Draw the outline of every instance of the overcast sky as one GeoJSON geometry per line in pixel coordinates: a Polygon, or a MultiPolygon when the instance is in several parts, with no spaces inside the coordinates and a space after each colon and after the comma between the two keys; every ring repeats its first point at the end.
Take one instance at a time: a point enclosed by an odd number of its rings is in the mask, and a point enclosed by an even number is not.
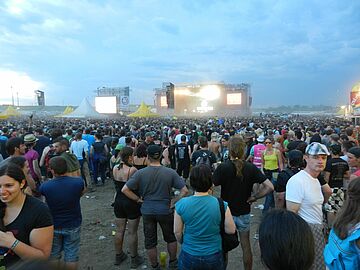
{"type": "Polygon", "coordinates": [[[11,103],[11,91],[19,96],[20,105],[34,104],[33,91],[37,89],[45,91],[47,105],[78,105],[84,97],[93,98],[95,88],[105,86],[131,86],[131,103],[153,102],[153,89],[168,81],[175,83],[197,83],[211,81],[223,81],[227,83],[238,83],[247,82],[252,84],[253,106],[288,105],[300,104],[305,105],[323,104],[328,105],[341,105],[347,103],[350,89],[360,78],[360,1],[322,1],[302,1],[288,0],[284,1],[196,0],[157,1],[153,0],[135,0],[93,1],[77,0],[73,1],[43,0],[0,0],[0,104],[11,103]]]}

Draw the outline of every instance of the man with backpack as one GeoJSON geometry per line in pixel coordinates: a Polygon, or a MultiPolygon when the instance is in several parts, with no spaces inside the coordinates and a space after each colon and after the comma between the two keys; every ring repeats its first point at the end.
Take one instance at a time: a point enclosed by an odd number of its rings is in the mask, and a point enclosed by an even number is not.
{"type": "Polygon", "coordinates": [[[217,162],[216,157],[214,153],[208,150],[208,142],[206,137],[204,136],[200,136],[198,140],[199,142],[200,149],[195,151],[192,155],[191,162],[193,166],[198,166],[196,165],[204,164],[208,166],[212,169],[213,172],[214,168],[214,164],[217,162]]]}
{"type": "Polygon", "coordinates": [[[186,180],[189,176],[190,168],[190,159],[191,151],[189,146],[186,142],[186,138],[187,139],[185,135],[181,135],[181,143],[176,145],[175,151],[176,155],[177,165],[177,173],[181,176],[186,180]]]}

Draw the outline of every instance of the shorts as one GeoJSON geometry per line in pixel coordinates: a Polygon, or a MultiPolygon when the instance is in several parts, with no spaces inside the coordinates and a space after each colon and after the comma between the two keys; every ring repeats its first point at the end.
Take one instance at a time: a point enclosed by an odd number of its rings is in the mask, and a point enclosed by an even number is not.
{"type": "Polygon", "coordinates": [[[71,228],[55,229],[54,232],[53,243],[50,258],[58,260],[61,259],[61,254],[63,250],[64,253],[64,262],[78,262],[79,258],[80,238],[81,230],[81,226],[75,228],[71,228]]]}
{"type": "Polygon", "coordinates": [[[157,223],[159,223],[162,231],[163,237],[165,242],[168,243],[176,242],[176,239],[173,228],[174,221],[174,217],[173,213],[166,215],[143,215],[143,222],[145,241],[145,249],[151,249],[157,246],[157,223]]]}
{"type": "Polygon", "coordinates": [[[121,198],[123,199],[116,199],[114,205],[114,213],[117,219],[118,218],[123,218],[130,219],[130,220],[139,218],[141,215],[140,208],[141,206],[137,203],[131,200],[126,198],[121,198]]]}
{"type": "Polygon", "coordinates": [[[250,214],[244,214],[246,215],[234,216],[233,215],[233,219],[237,229],[240,233],[242,232],[246,232],[250,231],[250,214]]]}
{"type": "Polygon", "coordinates": [[[342,207],[344,200],[344,193],[343,188],[334,188],[332,189],[332,193],[330,196],[328,200],[328,204],[330,205],[330,210],[329,208],[328,212],[337,213],[340,208],[342,207]]]}

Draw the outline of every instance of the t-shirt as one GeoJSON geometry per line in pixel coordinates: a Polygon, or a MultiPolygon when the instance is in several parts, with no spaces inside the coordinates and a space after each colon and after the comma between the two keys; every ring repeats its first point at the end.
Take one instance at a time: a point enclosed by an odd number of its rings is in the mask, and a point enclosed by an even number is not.
{"type": "Polygon", "coordinates": [[[183,143],[176,145],[177,157],[178,160],[187,161],[189,162],[190,161],[189,150],[188,151],[189,147],[186,143],[183,143]]]}
{"type": "Polygon", "coordinates": [[[84,158],[85,152],[88,152],[88,144],[86,140],[81,140],[79,141],[73,141],[71,144],[70,148],[72,152],[77,158],[79,160],[83,160],[84,158]]]}
{"type": "Polygon", "coordinates": [[[80,204],[80,200],[84,187],[84,183],[83,179],[79,177],[74,177],[62,176],[53,179],[42,184],[39,189],[42,195],[44,195],[47,203],[49,207],[54,220],[54,226],[56,229],[61,228],[75,228],[80,226],[82,221],[81,209],[80,204]]]}
{"type": "Polygon", "coordinates": [[[126,184],[129,189],[133,190],[137,190],[140,195],[143,199],[143,203],[141,207],[141,213],[145,215],[166,215],[171,213],[170,205],[171,199],[171,194],[172,188],[178,189],[182,189],[185,185],[184,180],[172,169],[161,166],[149,166],[145,168],[140,170],[139,170],[132,175],[126,184]]]}
{"type": "MultiPolygon", "coordinates": [[[[192,196],[184,198],[177,202],[175,208],[177,212],[180,216],[185,226],[183,238],[182,250],[194,256],[205,256],[215,254],[221,250],[221,241],[220,231],[221,217],[218,199],[209,195],[207,196],[192,196]]],[[[228,204],[224,201],[225,212],[228,204]]]]}
{"type": "Polygon", "coordinates": [[[340,158],[331,158],[327,160],[326,168],[323,170],[330,173],[329,182],[329,186],[332,188],[338,188],[343,187],[344,174],[348,171],[349,171],[349,167],[347,162],[340,158]]]}
{"type": "Polygon", "coordinates": [[[221,198],[228,203],[233,216],[238,216],[248,214],[250,213],[250,204],[246,201],[251,195],[253,184],[258,183],[263,183],[267,178],[256,166],[251,163],[244,161],[243,166],[242,173],[242,177],[236,177],[236,170],[235,166],[232,161],[228,160],[218,166],[214,172],[213,177],[213,181],[215,186],[221,185],[221,198]]]}
{"type": "Polygon", "coordinates": [[[82,137],[82,139],[87,141],[88,143],[88,153],[90,150],[91,144],[92,146],[95,141],[95,139],[93,135],[87,134],[83,134],[82,137]]]}
{"type": "MultiPolygon", "coordinates": [[[[14,234],[15,238],[24,243],[30,246],[30,234],[33,229],[37,229],[47,227],[53,225],[52,217],[49,209],[46,204],[35,198],[27,195],[24,204],[19,214],[15,220],[6,226],[6,231],[10,231],[14,234]]],[[[7,268],[11,265],[20,260],[20,259],[15,253],[11,252],[4,258],[5,265],[7,268]]],[[[0,250],[0,254],[5,254],[8,250],[1,247],[0,250]]]]}
{"type": "Polygon", "coordinates": [[[193,166],[197,165],[196,164],[197,159],[200,157],[208,155],[212,164],[217,162],[216,157],[214,153],[208,150],[205,150],[201,149],[196,151],[192,154],[192,156],[191,161],[193,166]]]}
{"type": "Polygon", "coordinates": [[[61,157],[62,157],[66,160],[67,166],[67,172],[74,172],[80,169],[80,165],[78,160],[75,155],[67,151],[62,153],[61,152],[61,157]]]}
{"type": "Polygon", "coordinates": [[[299,216],[303,218],[307,222],[311,224],[322,224],[322,206],[324,199],[321,189],[321,186],[317,178],[314,178],[306,172],[307,171],[302,170],[290,178],[286,186],[286,200],[295,203],[300,204],[300,208],[298,212],[299,216]]]}
{"type": "Polygon", "coordinates": [[[37,175],[36,174],[34,170],[33,161],[38,159],[39,157],[39,155],[35,150],[31,149],[30,150],[26,152],[24,156],[28,162],[31,176],[32,176],[32,178],[36,180],[36,179],[39,180],[37,175]]]}

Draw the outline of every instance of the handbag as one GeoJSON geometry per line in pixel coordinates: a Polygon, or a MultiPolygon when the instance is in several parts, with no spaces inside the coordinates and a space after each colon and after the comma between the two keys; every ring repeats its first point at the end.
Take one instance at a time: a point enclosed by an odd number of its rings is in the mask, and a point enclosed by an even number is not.
{"type": "Polygon", "coordinates": [[[221,216],[220,232],[222,240],[222,249],[223,253],[227,253],[229,251],[234,249],[239,245],[239,241],[237,232],[236,230],[234,234],[228,234],[226,233],[224,228],[225,216],[224,202],[223,201],[221,198],[216,198],[218,199],[221,216]]]}

